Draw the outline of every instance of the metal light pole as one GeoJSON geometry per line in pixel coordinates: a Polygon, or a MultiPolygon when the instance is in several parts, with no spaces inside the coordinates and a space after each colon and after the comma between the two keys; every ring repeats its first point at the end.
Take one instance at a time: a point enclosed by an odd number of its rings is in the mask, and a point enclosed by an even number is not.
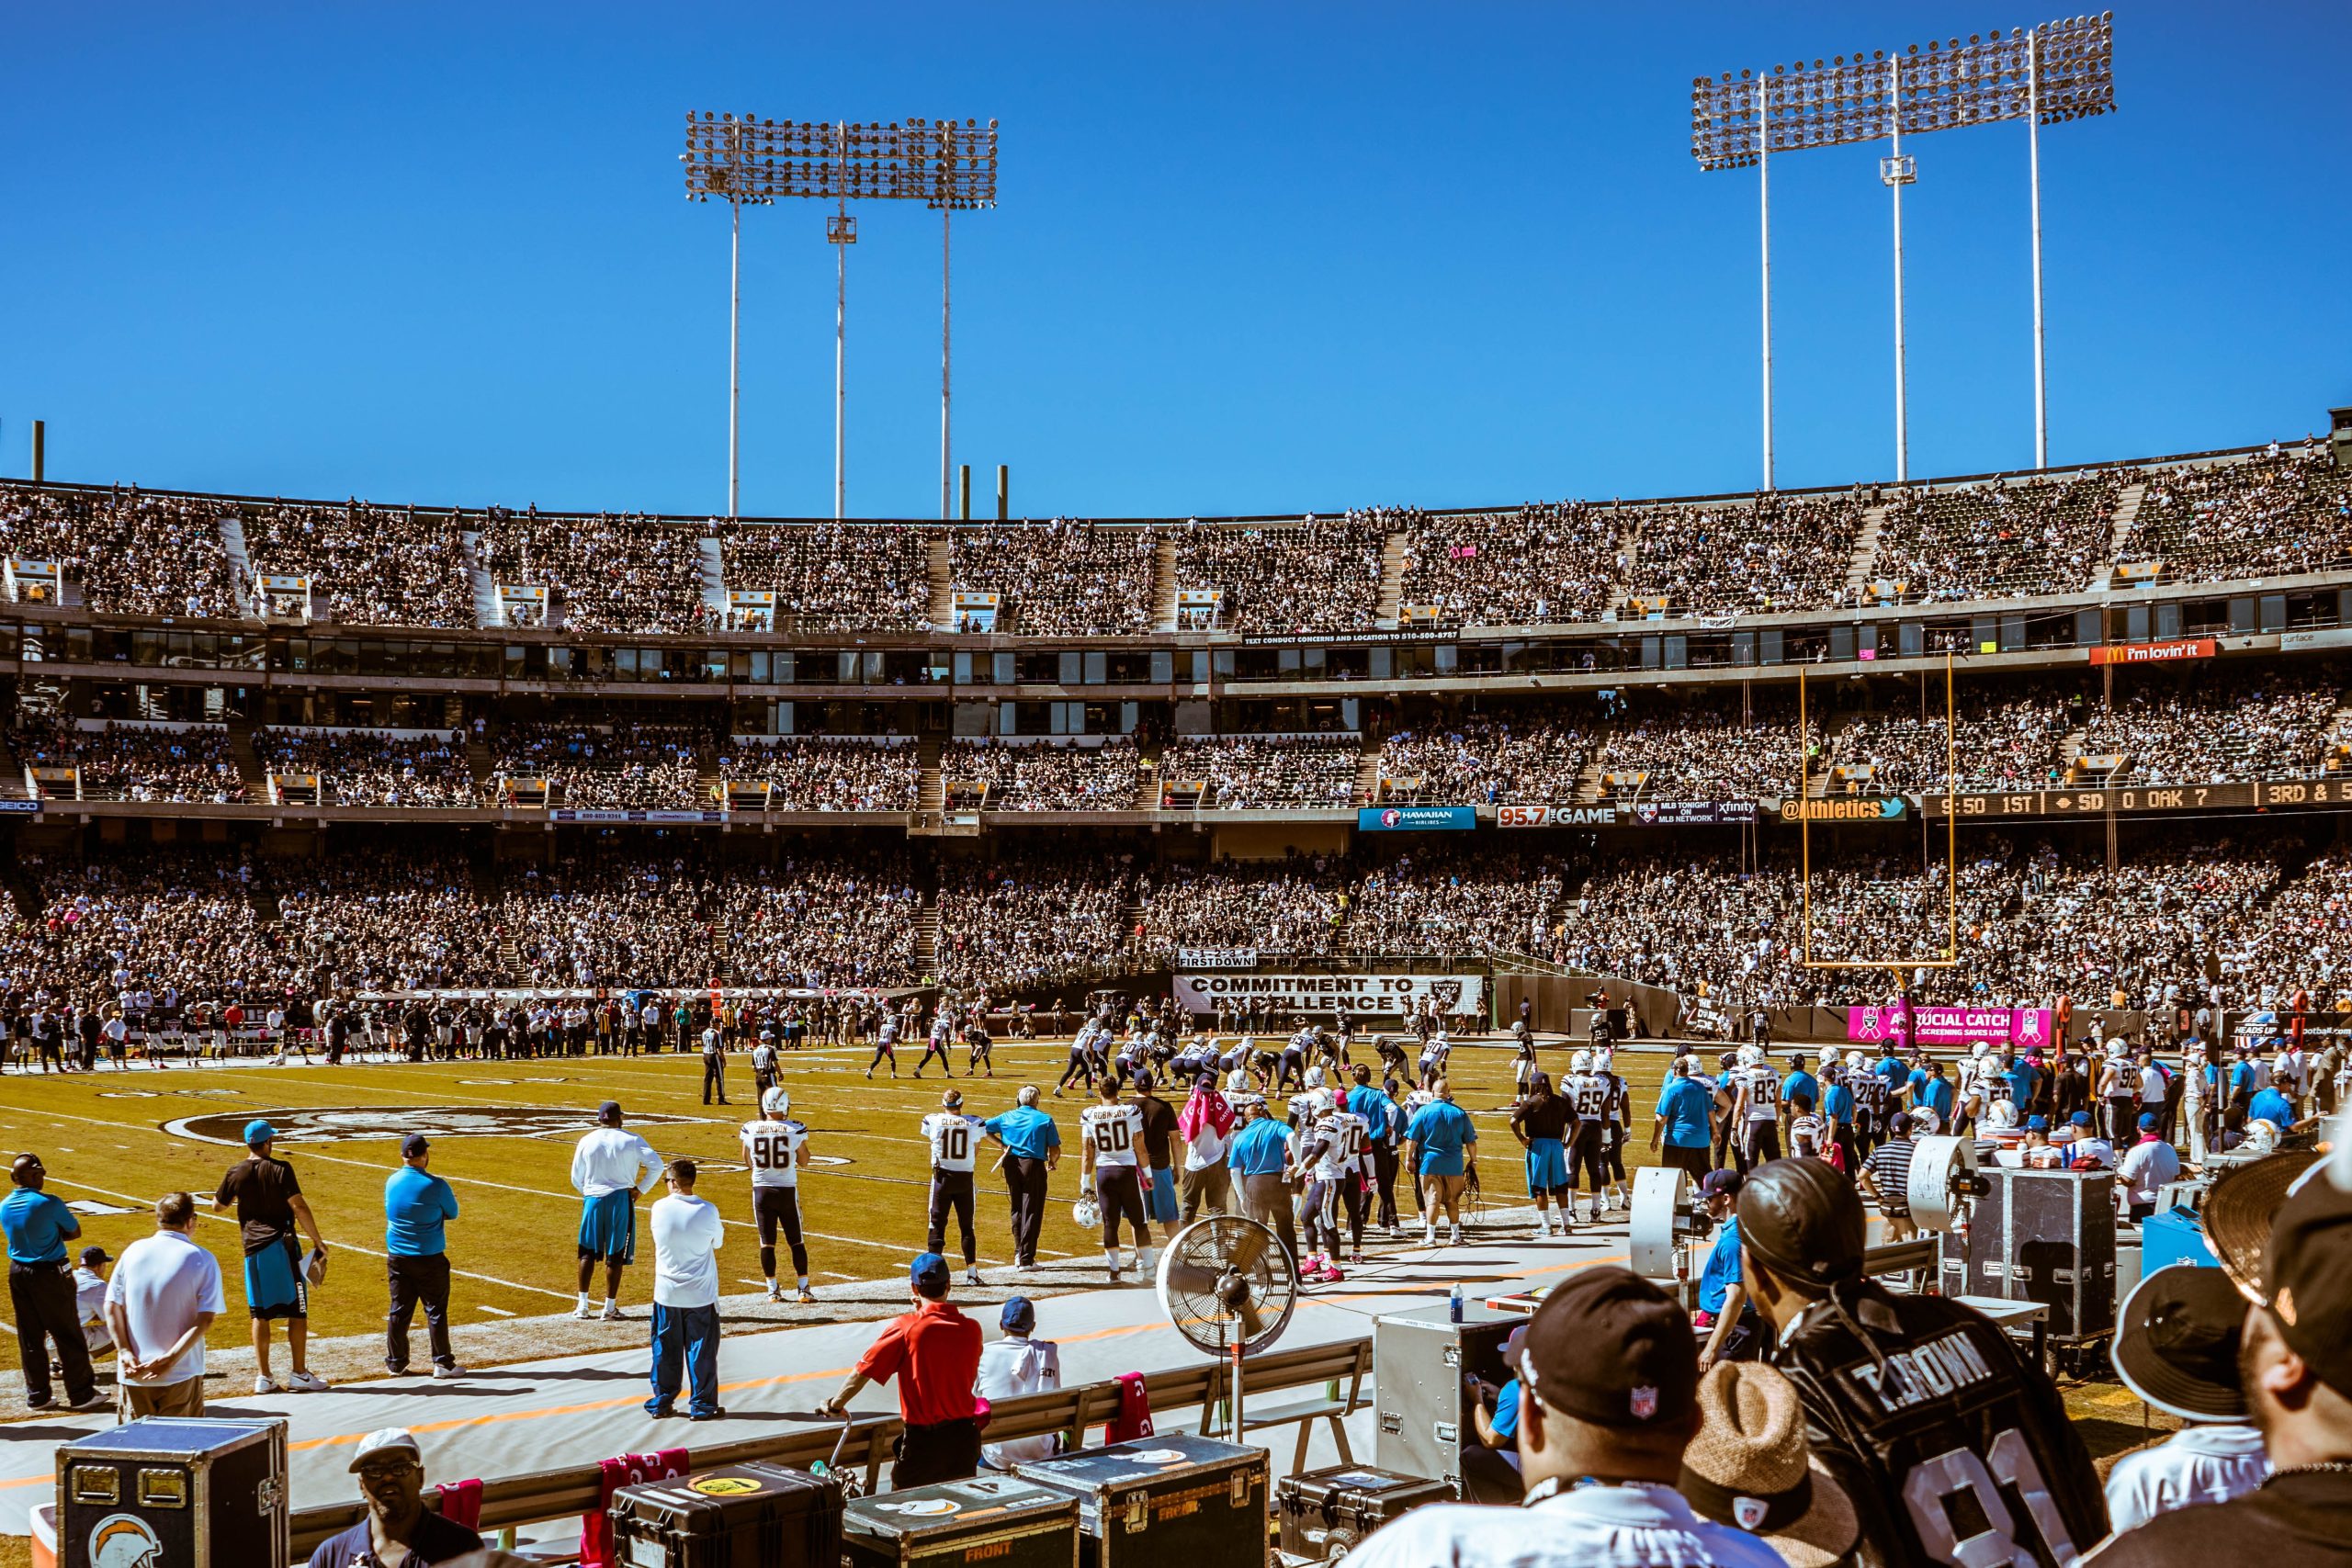
{"type": "Polygon", "coordinates": [[[687,151],[682,155],[689,200],[705,201],[715,196],[730,207],[730,271],[728,516],[738,516],[740,498],[740,340],[741,215],[743,205],[768,205],[774,194],[765,188],[755,162],[757,129],[749,117],[715,117],[706,111],[699,118],[690,112],[687,117],[687,151]]]}
{"type": "Polygon", "coordinates": [[[741,202],[730,202],[730,316],[729,337],[729,485],[728,515],[732,518],[738,515],[740,491],[740,265],[741,202]]]}
{"type": "Polygon", "coordinates": [[[847,247],[856,242],[855,219],[847,214],[844,201],[837,214],[828,220],[827,239],[837,250],[837,296],[835,393],[835,453],[834,515],[837,522],[845,518],[845,262],[847,247]]]}
{"type": "Polygon", "coordinates": [[[1694,80],[1691,108],[1691,151],[1702,172],[1758,166],[1764,232],[1765,365],[1765,489],[1772,488],[1768,162],[1770,153],[1889,139],[1894,156],[1882,160],[1882,178],[1892,189],[1894,216],[1898,476],[1907,478],[1907,375],[1903,341],[1901,186],[1916,180],[1916,164],[1900,152],[1902,136],[2024,118],[2029,122],[2032,209],[2035,456],[2037,467],[2047,467],[2038,126],[2105,114],[2115,109],[2112,12],[2048,22],[2031,30],[1928,42],[1893,54],[1880,51],[1694,80]]]}
{"type": "Polygon", "coordinates": [[[950,231],[953,209],[943,203],[943,304],[941,444],[940,450],[940,516],[943,521],[950,520],[951,380],[951,305],[950,231]]]}

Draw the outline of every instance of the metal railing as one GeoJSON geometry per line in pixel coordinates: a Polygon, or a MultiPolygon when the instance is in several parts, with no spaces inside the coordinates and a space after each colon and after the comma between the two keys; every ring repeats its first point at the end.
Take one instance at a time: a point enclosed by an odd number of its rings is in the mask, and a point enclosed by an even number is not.
{"type": "MultiPolygon", "coordinates": [[[[1245,1402],[1244,1412],[1249,1429],[1321,1420],[1337,1423],[1365,1402],[1364,1383],[1372,1364],[1372,1341],[1358,1339],[1259,1356],[1244,1367],[1244,1398],[1317,1384],[1329,1384],[1325,1399],[1251,1414],[1245,1402]]],[[[756,1460],[805,1469],[840,1451],[842,1466],[863,1466],[866,1493],[874,1491],[903,1424],[895,1416],[853,1418],[845,1438],[840,1424],[816,1421],[794,1432],[692,1449],[692,1464],[697,1471],[756,1460]]],[[[480,1529],[485,1532],[587,1515],[600,1507],[600,1465],[594,1462],[483,1482],[480,1529]]],[[[1108,1380],[994,1404],[985,1434],[990,1443],[1065,1433],[1076,1448],[1089,1427],[1112,1419],[1121,1408],[1120,1384],[1108,1380]]],[[[1231,1368],[1220,1360],[1150,1374],[1145,1382],[1158,1416],[1197,1406],[1204,1435],[1222,1425],[1218,1409],[1231,1395],[1231,1368]]],[[[364,1505],[356,1499],[297,1509],[291,1517],[291,1544],[299,1559],[366,1516],[364,1505]]]]}

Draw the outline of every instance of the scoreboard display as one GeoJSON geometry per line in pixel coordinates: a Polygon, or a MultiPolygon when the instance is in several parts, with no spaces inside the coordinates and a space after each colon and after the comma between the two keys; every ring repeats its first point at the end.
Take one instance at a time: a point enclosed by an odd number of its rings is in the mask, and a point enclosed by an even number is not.
{"type": "Polygon", "coordinates": [[[2226,810],[2352,807],[2352,777],[2215,784],[2114,786],[1924,797],[1921,807],[1928,818],[1998,818],[2092,816],[2226,810]]]}

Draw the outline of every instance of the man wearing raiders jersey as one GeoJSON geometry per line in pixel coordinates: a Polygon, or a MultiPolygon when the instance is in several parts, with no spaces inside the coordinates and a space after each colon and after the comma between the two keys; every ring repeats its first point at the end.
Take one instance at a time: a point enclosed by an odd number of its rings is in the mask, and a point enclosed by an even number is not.
{"type": "Polygon", "coordinates": [[[1981,1314],[1947,1297],[1891,1293],[1862,1273],[1866,1216],[1851,1180],[1819,1159],[1779,1159],[1758,1168],[1740,1190],[1737,1206],[1744,1285],[1770,1330],[1770,1359],[1797,1387],[1806,1416],[1813,1455],[1855,1503],[1862,1529],[1855,1560],[1869,1568],[1976,1563],[2064,1568],[2109,1531],[2105,1495],[2084,1445],[2050,1379],[1981,1314]]]}
{"type": "Polygon", "coordinates": [[[984,1283],[977,1269],[977,1241],[974,1224],[974,1172],[982,1133],[978,1119],[965,1114],[960,1092],[951,1089],[943,1095],[941,1110],[925,1116],[920,1127],[930,1146],[931,1168],[926,1251],[944,1255],[945,1224],[951,1209],[957,1220],[967,1286],[984,1283]]]}
{"type": "Polygon", "coordinates": [[[1121,1219],[1125,1217],[1134,1239],[1136,1270],[1148,1275],[1152,1266],[1148,1224],[1140,1186],[1140,1161],[1144,1133],[1143,1119],[1136,1107],[1119,1099],[1119,1082],[1105,1075],[1097,1085],[1098,1101],[1080,1113],[1081,1176],[1093,1181],[1101,1211],[1102,1240],[1111,1282],[1119,1283],[1123,1272],[1118,1240],[1121,1219]]]}
{"type": "Polygon", "coordinates": [[[797,1170],[808,1163],[809,1154],[806,1127],[789,1119],[789,1091],[779,1087],[767,1089],[761,1099],[762,1118],[743,1124],[738,1135],[752,1176],[755,1224],[759,1234],[760,1258],[769,1302],[783,1300],[776,1280],[775,1242],[781,1228],[792,1258],[797,1282],[796,1302],[811,1303],[816,1299],[809,1289],[808,1255],[803,1241],[797,1190],[797,1170]]]}

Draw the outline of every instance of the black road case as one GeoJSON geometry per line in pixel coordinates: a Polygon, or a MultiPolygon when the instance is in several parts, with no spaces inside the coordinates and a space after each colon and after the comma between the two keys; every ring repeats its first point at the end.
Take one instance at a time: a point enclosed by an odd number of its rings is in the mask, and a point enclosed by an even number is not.
{"type": "Polygon", "coordinates": [[[843,1497],[835,1483],[804,1472],[758,1461],[616,1490],[609,1506],[616,1560],[635,1568],[836,1568],[841,1553],[843,1497]]]}
{"type": "Polygon", "coordinates": [[[852,1500],[843,1514],[842,1568],[907,1568],[988,1563],[989,1568],[1077,1568],[1079,1554],[1079,1501],[1070,1492],[1012,1475],[984,1472],[975,1478],[852,1500]]]}
{"type": "Polygon", "coordinates": [[[2112,1334],[2117,1323],[2117,1247],[2113,1174],[2108,1171],[2023,1170],[1998,1168],[1983,1170],[1989,1190],[1975,1201],[1966,1234],[1945,1233],[1940,1239],[1940,1286],[1947,1296],[1982,1296],[2041,1303],[2049,1309],[2048,1337],[2054,1344],[2069,1344],[2112,1334]]]}
{"type": "Polygon", "coordinates": [[[1406,1512],[1427,1504],[1455,1501],[1453,1488],[1442,1482],[1351,1465],[1341,1465],[1282,1479],[1278,1483],[1279,1549],[1285,1553],[1314,1560],[1333,1560],[1352,1551],[1367,1535],[1406,1512]]]}
{"type": "Polygon", "coordinates": [[[1079,1501],[1081,1568],[1264,1568],[1268,1561],[1269,1462],[1266,1451],[1186,1434],[1154,1436],[1017,1466],[1017,1475],[1076,1495],[1079,1501]]]}
{"type": "Polygon", "coordinates": [[[192,1568],[237,1568],[289,1562],[286,1423],[279,1420],[147,1417],[57,1448],[57,1560],[61,1564],[115,1563],[188,1564],[192,1568]]]}

